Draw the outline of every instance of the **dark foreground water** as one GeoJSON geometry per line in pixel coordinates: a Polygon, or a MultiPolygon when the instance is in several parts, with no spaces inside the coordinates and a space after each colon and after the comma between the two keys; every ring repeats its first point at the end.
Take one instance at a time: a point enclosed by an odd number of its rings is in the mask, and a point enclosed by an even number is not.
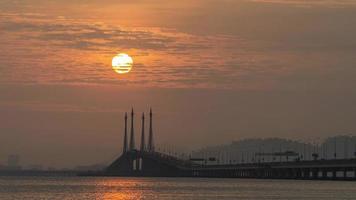
{"type": "Polygon", "coordinates": [[[22,199],[37,200],[48,199],[53,200],[57,199],[64,200],[78,199],[82,200],[91,199],[112,199],[123,200],[130,199],[134,200],[141,199],[165,199],[169,200],[210,199],[218,200],[229,199],[288,199],[320,199],[324,200],[329,199],[356,199],[356,182],[308,181],[278,180],[229,179],[203,179],[181,178],[99,178],[67,177],[0,177],[0,200],[7,200],[22,199]]]}

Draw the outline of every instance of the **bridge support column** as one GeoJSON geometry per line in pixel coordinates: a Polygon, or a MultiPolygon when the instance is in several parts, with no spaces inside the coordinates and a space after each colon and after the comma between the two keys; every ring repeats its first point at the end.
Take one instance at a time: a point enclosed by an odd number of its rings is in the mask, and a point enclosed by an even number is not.
{"type": "Polygon", "coordinates": [[[287,169],[286,171],[285,169],[285,173],[284,177],[288,179],[290,179],[292,176],[292,170],[291,169],[287,169]]]}
{"type": "Polygon", "coordinates": [[[296,177],[294,178],[299,179],[300,179],[302,175],[301,176],[302,172],[301,169],[296,169],[296,177]]]}
{"type": "Polygon", "coordinates": [[[335,179],[337,178],[337,172],[338,171],[334,170],[332,172],[332,178],[335,179]]]}
{"type": "Polygon", "coordinates": [[[312,169],[312,177],[313,179],[317,179],[318,177],[318,169],[312,169]]]}
{"type": "Polygon", "coordinates": [[[284,170],[282,169],[281,168],[278,172],[278,178],[283,178],[284,174],[284,170]]]}
{"type": "Polygon", "coordinates": [[[298,179],[299,175],[298,177],[299,173],[299,170],[297,169],[293,169],[293,177],[294,179],[298,179]]]}
{"type": "Polygon", "coordinates": [[[323,179],[327,179],[327,170],[323,170],[322,173],[322,177],[323,179]]]}
{"type": "Polygon", "coordinates": [[[273,178],[278,178],[279,174],[279,171],[275,169],[274,169],[272,173],[273,178]]]}
{"type": "Polygon", "coordinates": [[[308,169],[304,169],[303,172],[303,178],[305,179],[309,179],[310,175],[310,170],[308,169]]]}
{"type": "Polygon", "coordinates": [[[287,170],[283,169],[282,171],[281,169],[281,174],[280,178],[286,178],[287,176],[287,172],[288,174],[287,170]]]}
{"type": "Polygon", "coordinates": [[[278,169],[280,170],[276,171],[276,178],[282,178],[283,174],[283,173],[282,169],[278,169]]]}
{"type": "Polygon", "coordinates": [[[295,175],[294,174],[294,169],[288,169],[288,173],[287,178],[289,179],[293,179],[295,175]]]}
{"type": "Polygon", "coordinates": [[[136,159],[136,170],[139,171],[140,169],[140,158],[138,157],[136,157],[135,161],[136,159]]]}
{"type": "Polygon", "coordinates": [[[289,179],[292,178],[293,174],[293,173],[292,169],[287,169],[286,171],[285,178],[289,179]]]}

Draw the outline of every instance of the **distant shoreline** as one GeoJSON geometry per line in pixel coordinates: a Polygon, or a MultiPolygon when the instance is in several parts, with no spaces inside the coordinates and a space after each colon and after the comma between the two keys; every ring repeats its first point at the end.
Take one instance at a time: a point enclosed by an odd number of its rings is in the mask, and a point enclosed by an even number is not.
{"type": "Polygon", "coordinates": [[[76,175],[81,172],[78,171],[70,170],[62,170],[64,171],[58,170],[59,171],[55,170],[50,171],[48,170],[0,170],[0,177],[3,176],[78,176],[76,175]]]}

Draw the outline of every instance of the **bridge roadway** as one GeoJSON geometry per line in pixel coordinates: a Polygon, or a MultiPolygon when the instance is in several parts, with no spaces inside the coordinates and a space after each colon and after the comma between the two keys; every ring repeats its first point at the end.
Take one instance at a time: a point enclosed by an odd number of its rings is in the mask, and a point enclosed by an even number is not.
{"type": "Polygon", "coordinates": [[[87,173],[81,175],[98,176],[130,176],[163,177],[201,177],[224,178],[255,178],[278,179],[294,179],[327,180],[356,180],[356,159],[344,159],[324,160],[304,161],[282,162],[249,163],[243,164],[215,165],[202,165],[189,161],[176,158],[162,153],[154,152],[141,152],[137,150],[124,153],[102,172],[94,173],[87,173]]]}
{"type": "Polygon", "coordinates": [[[338,159],[336,160],[324,160],[304,161],[282,162],[254,163],[227,165],[208,165],[194,166],[192,169],[192,176],[199,177],[218,177],[241,178],[259,178],[282,179],[309,179],[332,180],[356,180],[356,159],[338,159]]]}

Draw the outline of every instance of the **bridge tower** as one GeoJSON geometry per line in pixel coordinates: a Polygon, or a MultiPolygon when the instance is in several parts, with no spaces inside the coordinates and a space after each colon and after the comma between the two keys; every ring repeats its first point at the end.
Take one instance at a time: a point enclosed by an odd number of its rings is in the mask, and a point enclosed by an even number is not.
{"type": "Polygon", "coordinates": [[[140,151],[143,152],[145,151],[145,138],[144,129],[145,129],[144,125],[145,117],[143,112],[142,114],[142,127],[141,140],[140,151]]]}
{"type": "Polygon", "coordinates": [[[153,121],[152,117],[153,118],[152,110],[150,107],[150,121],[149,132],[148,151],[150,152],[154,152],[154,147],[153,138],[153,134],[152,119],[153,121]]]}
{"type": "Polygon", "coordinates": [[[127,114],[125,111],[125,115],[124,119],[125,123],[124,134],[124,138],[123,149],[123,153],[126,153],[128,149],[127,148],[127,114]]]}
{"type": "Polygon", "coordinates": [[[131,151],[135,149],[135,145],[134,130],[134,112],[132,107],[131,116],[131,130],[130,139],[130,143],[129,150],[131,151]]]}

